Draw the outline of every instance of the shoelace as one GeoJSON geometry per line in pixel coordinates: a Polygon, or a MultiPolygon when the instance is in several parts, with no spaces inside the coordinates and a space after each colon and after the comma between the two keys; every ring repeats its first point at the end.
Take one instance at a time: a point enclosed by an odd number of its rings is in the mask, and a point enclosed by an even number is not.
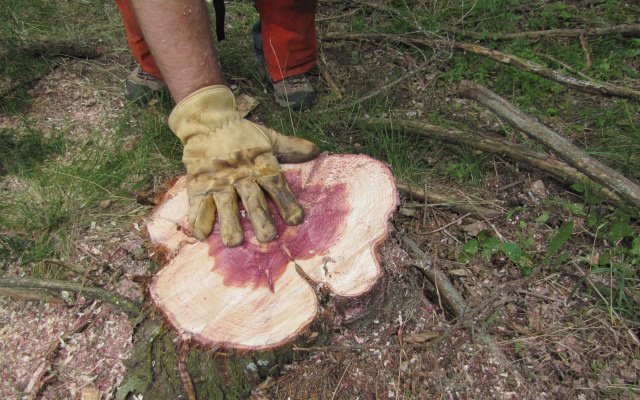
{"type": "Polygon", "coordinates": [[[137,74],[136,74],[138,78],[145,80],[158,81],[160,81],[160,79],[149,73],[148,73],[141,68],[139,68],[137,74]]]}

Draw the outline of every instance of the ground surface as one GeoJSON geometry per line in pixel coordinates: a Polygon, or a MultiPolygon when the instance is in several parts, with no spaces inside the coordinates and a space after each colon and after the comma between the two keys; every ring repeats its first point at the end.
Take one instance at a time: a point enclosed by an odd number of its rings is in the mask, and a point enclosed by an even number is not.
{"type": "MultiPolygon", "coordinates": [[[[640,121],[637,102],[583,94],[519,70],[442,45],[434,48],[405,47],[393,41],[322,40],[320,68],[315,78],[321,101],[309,112],[292,112],[275,108],[269,97],[267,83],[251,53],[249,34],[256,13],[249,4],[230,3],[227,41],[219,45],[222,62],[232,89],[258,98],[262,103],[250,117],[288,134],[297,134],[315,141],[326,151],[370,154],[391,164],[398,179],[475,204],[501,210],[500,216],[488,221],[452,211],[449,206],[403,198],[388,241],[381,249],[384,303],[374,305],[370,317],[336,327],[325,347],[296,350],[304,356],[252,392],[253,399],[355,399],[634,398],[640,395],[639,325],[638,320],[640,245],[637,210],[622,210],[604,202],[589,188],[561,184],[533,168],[458,145],[448,145],[387,127],[361,129],[356,119],[367,115],[454,126],[479,135],[498,137],[544,150],[477,104],[457,97],[454,90],[460,79],[472,79],[496,91],[526,111],[571,138],[573,142],[636,181],[640,178],[640,121]],[[455,319],[415,264],[435,266],[446,274],[469,305],[469,314],[455,319]],[[429,67],[365,102],[351,103],[421,65],[426,59],[429,67]],[[424,259],[405,244],[408,237],[427,255],[424,259]],[[327,75],[337,84],[331,89],[327,75]]],[[[115,291],[144,302],[140,281],[157,269],[144,246],[144,217],[150,210],[145,193],[162,191],[164,183],[181,173],[180,146],[164,124],[171,103],[165,98],[143,107],[127,104],[122,95],[123,81],[132,65],[114,5],[56,3],[58,8],[27,1],[11,5],[2,16],[11,30],[2,35],[2,111],[0,115],[0,268],[3,275],[70,280],[115,291]],[[77,41],[91,38],[102,54],[91,59],[11,52],[50,38],[77,41]]],[[[77,398],[91,387],[110,399],[125,373],[124,360],[132,353],[132,327],[126,316],[115,306],[94,302],[74,293],[47,293],[49,303],[14,293],[0,298],[0,398],[21,398],[32,385],[41,385],[40,398],[77,398]],[[60,337],[64,339],[50,363],[45,356],[60,337]]],[[[598,2],[509,1],[386,3],[321,2],[318,25],[320,38],[333,33],[383,32],[445,38],[463,31],[489,36],[497,32],[638,23],[639,8],[632,2],[610,0],[598,2]]],[[[638,38],[616,36],[579,39],[544,38],[539,40],[481,41],[484,45],[591,78],[640,89],[638,38]]]]}

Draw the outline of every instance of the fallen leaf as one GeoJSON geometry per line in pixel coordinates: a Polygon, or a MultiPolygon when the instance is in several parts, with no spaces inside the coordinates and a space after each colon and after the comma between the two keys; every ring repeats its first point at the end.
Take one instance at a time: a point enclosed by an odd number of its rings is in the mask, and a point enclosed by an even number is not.
{"type": "Polygon", "coordinates": [[[541,180],[536,180],[538,181],[533,182],[527,190],[537,197],[541,199],[546,199],[549,195],[549,194],[544,184],[541,180]]]}
{"type": "Polygon", "coordinates": [[[409,217],[413,217],[417,215],[417,214],[416,210],[410,208],[400,207],[399,210],[398,210],[401,215],[409,217]]]}
{"type": "Polygon", "coordinates": [[[428,331],[426,332],[412,333],[405,336],[404,341],[405,343],[412,344],[423,343],[431,341],[441,336],[439,332],[428,331]]]}
{"type": "Polygon", "coordinates": [[[470,235],[470,236],[475,237],[482,231],[488,229],[488,227],[486,223],[482,221],[478,221],[473,223],[465,225],[461,225],[460,228],[465,232],[470,235]]]}
{"type": "Polygon", "coordinates": [[[465,277],[469,276],[469,272],[465,269],[456,269],[448,271],[449,275],[460,277],[465,277]]]}

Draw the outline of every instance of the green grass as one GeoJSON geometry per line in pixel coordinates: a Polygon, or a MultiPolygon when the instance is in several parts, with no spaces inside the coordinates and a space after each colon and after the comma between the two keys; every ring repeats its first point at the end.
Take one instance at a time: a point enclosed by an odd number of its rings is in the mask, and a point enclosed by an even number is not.
{"type": "Polygon", "coordinates": [[[160,104],[144,110],[131,106],[115,122],[112,134],[96,129],[85,143],[71,143],[58,133],[43,132],[42,136],[52,138],[43,141],[28,130],[22,139],[14,139],[22,133],[20,128],[11,132],[16,150],[15,161],[9,160],[7,171],[18,186],[0,199],[0,225],[3,231],[0,253],[18,261],[36,274],[43,274],[46,269],[43,261],[53,258],[65,258],[70,248],[69,237],[81,235],[94,222],[99,224],[130,223],[132,211],[136,208],[135,191],[151,190],[157,182],[164,182],[181,172],[180,158],[181,146],[165,125],[166,105],[160,104]],[[110,204],[107,212],[100,206],[106,199],[110,204]],[[60,150],[68,148],[62,159],[60,150]]]}

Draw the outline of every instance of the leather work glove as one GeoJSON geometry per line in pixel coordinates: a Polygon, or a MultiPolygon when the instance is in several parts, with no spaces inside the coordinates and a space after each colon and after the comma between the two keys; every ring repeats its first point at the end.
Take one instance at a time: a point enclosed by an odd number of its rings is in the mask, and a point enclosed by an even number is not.
{"type": "Polygon", "coordinates": [[[283,175],[278,161],[287,163],[302,162],[315,158],[320,150],[313,143],[299,138],[281,135],[275,131],[242,118],[235,110],[235,99],[230,89],[222,84],[203,88],[191,94],[177,104],[169,117],[169,126],[184,145],[182,159],[187,171],[187,190],[189,198],[188,225],[193,235],[201,240],[209,235],[213,228],[216,211],[219,219],[221,238],[224,245],[231,247],[241,244],[243,240],[243,230],[239,218],[238,195],[254,228],[256,238],[261,242],[272,241],[278,234],[270,214],[264,192],[274,201],[285,223],[295,225],[302,222],[304,215],[283,175]]]}

